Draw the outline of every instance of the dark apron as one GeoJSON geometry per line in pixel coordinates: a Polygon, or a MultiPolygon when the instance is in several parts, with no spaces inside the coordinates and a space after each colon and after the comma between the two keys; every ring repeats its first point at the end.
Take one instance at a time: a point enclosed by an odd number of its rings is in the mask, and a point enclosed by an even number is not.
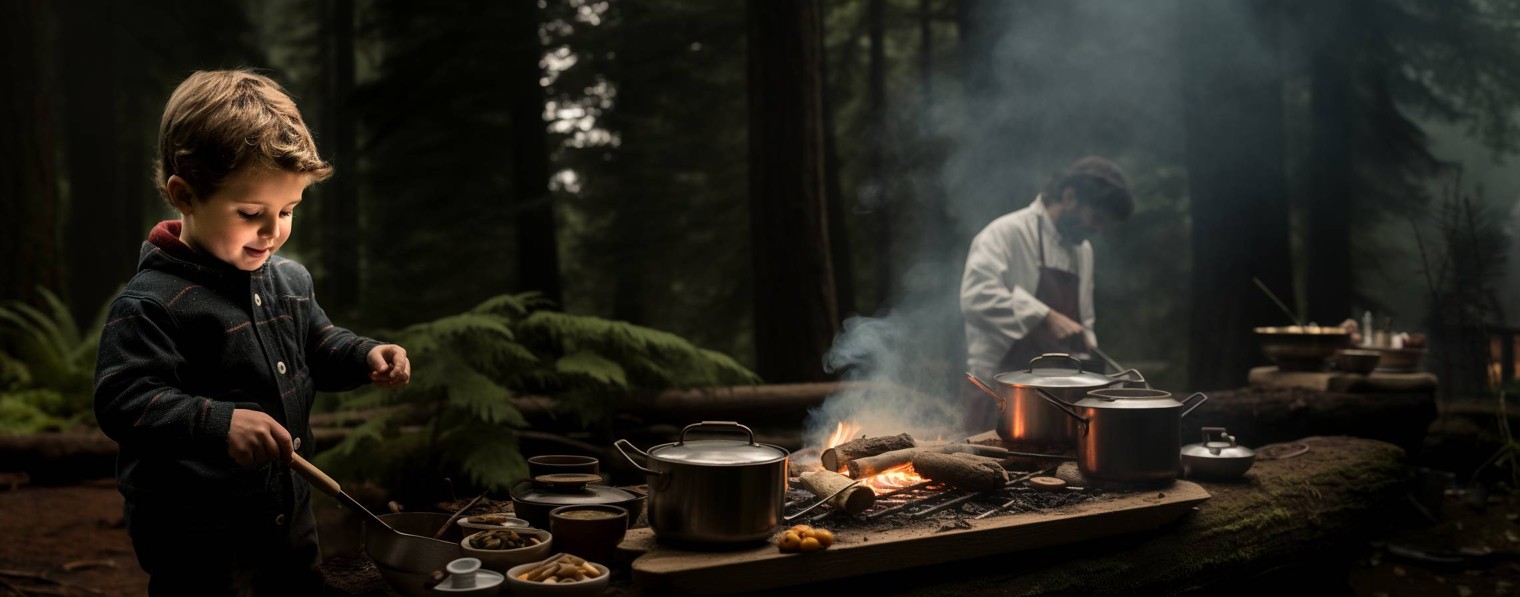
{"type": "MultiPolygon", "coordinates": [[[[1037,221],[1037,237],[1040,265],[1035,297],[1051,309],[1080,324],[1082,320],[1079,307],[1080,277],[1078,273],[1055,269],[1046,266],[1043,238],[1043,221],[1037,221]]],[[[1056,339],[1042,323],[1016,341],[998,364],[997,373],[1026,369],[1031,359],[1046,353],[1058,353],[1077,354],[1086,352],[1084,334],[1079,333],[1062,340],[1056,339]]]]}

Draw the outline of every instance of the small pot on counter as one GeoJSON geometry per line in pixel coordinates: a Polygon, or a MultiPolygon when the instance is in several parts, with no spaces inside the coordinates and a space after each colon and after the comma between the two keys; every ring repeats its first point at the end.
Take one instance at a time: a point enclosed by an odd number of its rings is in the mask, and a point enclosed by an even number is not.
{"type": "Polygon", "coordinates": [[[1181,449],[1180,456],[1184,475],[1190,478],[1196,477],[1222,480],[1239,479],[1253,466],[1256,457],[1254,451],[1249,448],[1238,445],[1234,436],[1228,434],[1224,427],[1203,427],[1202,432],[1204,442],[1197,444],[1189,444],[1181,449]]]}
{"type": "Polygon", "coordinates": [[[790,452],[774,445],[755,443],[752,429],[731,421],[705,421],[684,427],[677,442],[651,447],[646,454],[623,438],[613,443],[633,465],[649,476],[648,523],[659,540],[699,544],[733,544],[767,540],[781,522],[790,452]],[[687,434],[696,429],[735,431],[747,434],[746,440],[686,440],[687,434]],[[629,454],[629,448],[640,455],[642,463],[629,454]]]}

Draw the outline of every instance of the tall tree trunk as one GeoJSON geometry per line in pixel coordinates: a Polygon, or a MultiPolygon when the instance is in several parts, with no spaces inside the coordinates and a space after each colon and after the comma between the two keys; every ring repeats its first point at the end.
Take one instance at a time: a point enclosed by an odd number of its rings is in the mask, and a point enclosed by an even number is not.
{"type": "Polygon", "coordinates": [[[823,175],[823,146],[819,38],[820,11],[816,0],[748,0],[750,190],[753,255],[755,275],[755,309],[757,372],[769,382],[798,382],[826,379],[821,363],[839,326],[829,246],[823,175]]]}
{"type": "Polygon", "coordinates": [[[354,0],[327,0],[324,7],[330,30],[327,40],[327,91],[324,105],[327,109],[322,126],[326,129],[325,150],[332,158],[336,175],[323,184],[323,208],[322,252],[326,274],[322,291],[322,305],[334,317],[352,318],[358,308],[360,282],[358,168],[356,132],[356,115],[352,103],[355,80],[354,35],[355,23],[354,0]]]}
{"type": "Polygon", "coordinates": [[[70,239],[89,239],[89,241],[64,243],[66,299],[77,322],[87,325],[116,288],[131,276],[135,269],[137,249],[144,235],[138,224],[142,217],[142,204],[134,186],[124,184],[121,133],[130,129],[123,124],[118,99],[125,95],[119,73],[118,50],[123,41],[114,33],[114,3],[101,3],[75,12],[61,22],[60,44],[63,105],[70,116],[62,122],[66,136],[66,164],[69,189],[64,230],[70,239]]]}
{"type": "Polygon", "coordinates": [[[1278,7],[1269,0],[1250,0],[1242,5],[1208,0],[1185,0],[1182,5],[1184,117],[1192,228],[1193,271],[1189,369],[1190,389],[1208,390],[1242,386],[1250,366],[1263,360],[1252,331],[1253,326],[1282,323],[1283,315],[1250,282],[1254,275],[1282,296],[1293,297],[1284,165],[1283,112],[1280,64],[1278,54],[1278,7]]]}
{"type": "MultiPolygon", "coordinates": [[[[827,48],[824,21],[820,21],[820,79],[822,83],[821,104],[824,133],[824,159],[828,228],[838,308],[842,315],[858,312],[851,240],[848,232],[845,207],[846,201],[842,187],[837,149],[837,123],[834,113],[834,107],[827,48]]],[[[852,45],[853,40],[847,40],[846,45],[852,45]]]]}
{"type": "Polygon", "coordinates": [[[932,5],[932,0],[920,0],[919,11],[920,46],[919,69],[921,100],[921,114],[928,114],[933,104],[933,21],[934,17],[932,5]]]}
{"type": "Polygon", "coordinates": [[[0,237],[0,299],[19,299],[36,305],[40,302],[37,286],[58,290],[61,281],[58,254],[57,188],[54,155],[51,82],[43,67],[50,57],[48,34],[52,29],[47,3],[37,0],[13,0],[0,3],[0,32],[4,33],[3,49],[0,53],[0,80],[4,80],[9,91],[0,96],[0,160],[5,166],[0,168],[0,222],[4,222],[6,232],[0,237]]]}
{"type": "Polygon", "coordinates": [[[1312,140],[1309,163],[1310,191],[1307,271],[1308,319],[1331,325],[1350,316],[1353,285],[1351,262],[1351,215],[1355,197],[1351,148],[1352,108],[1349,29],[1356,27],[1349,17],[1351,13],[1345,2],[1320,2],[1309,7],[1312,38],[1311,112],[1312,140]]]}
{"type": "Polygon", "coordinates": [[[545,103],[544,89],[540,82],[544,75],[540,62],[543,54],[539,31],[541,17],[535,1],[512,3],[519,8],[508,33],[518,44],[509,59],[514,91],[508,99],[513,132],[513,183],[517,206],[515,217],[518,248],[517,255],[519,279],[524,289],[538,291],[557,304],[562,304],[558,250],[553,205],[549,191],[548,133],[543,114],[545,103]]]}
{"type": "Polygon", "coordinates": [[[867,193],[866,202],[871,206],[873,232],[871,236],[874,256],[875,297],[878,308],[886,306],[893,295],[896,263],[893,257],[895,227],[894,223],[895,199],[889,185],[886,158],[887,143],[884,39],[885,27],[884,18],[885,0],[867,0],[867,21],[869,45],[867,104],[867,164],[870,180],[864,187],[867,193]]]}

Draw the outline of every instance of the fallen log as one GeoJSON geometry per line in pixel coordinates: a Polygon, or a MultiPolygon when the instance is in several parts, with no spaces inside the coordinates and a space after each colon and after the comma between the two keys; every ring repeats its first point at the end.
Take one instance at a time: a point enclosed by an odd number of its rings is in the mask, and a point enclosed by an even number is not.
{"type": "Polygon", "coordinates": [[[958,453],[977,454],[981,448],[972,444],[954,443],[937,446],[917,447],[895,450],[852,460],[846,466],[849,477],[856,479],[878,475],[890,469],[908,464],[913,461],[915,455],[928,453],[947,454],[958,453]]]}
{"type": "Polygon", "coordinates": [[[863,512],[875,504],[875,494],[872,489],[863,485],[858,485],[844,489],[855,481],[843,475],[830,471],[804,472],[799,479],[799,485],[805,490],[821,499],[833,496],[829,501],[829,506],[853,515],[863,512]]]}
{"type": "Polygon", "coordinates": [[[903,433],[895,436],[885,436],[871,437],[847,441],[823,451],[820,457],[820,461],[824,469],[837,472],[843,470],[851,461],[865,457],[874,456],[891,451],[913,448],[916,444],[909,434],[903,433]]]}
{"type": "Polygon", "coordinates": [[[1225,427],[1242,445],[1253,447],[1319,435],[1347,435],[1384,441],[1400,447],[1413,455],[1424,447],[1427,430],[1438,415],[1434,393],[1361,393],[1327,392],[1298,388],[1247,387],[1233,390],[1208,392],[1209,399],[1182,420],[1181,444],[1201,442],[1201,427],[1225,427]]]}
{"type": "Polygon", "coordinates": [[[963,453],[946,454],[930,451],[915,454],[912,463],[915,472],[924,478],[945,483],[958,488],[975,491],[985,491],[1002,488],[1008,480],[1008,475],[997,459],[963,453]]]}

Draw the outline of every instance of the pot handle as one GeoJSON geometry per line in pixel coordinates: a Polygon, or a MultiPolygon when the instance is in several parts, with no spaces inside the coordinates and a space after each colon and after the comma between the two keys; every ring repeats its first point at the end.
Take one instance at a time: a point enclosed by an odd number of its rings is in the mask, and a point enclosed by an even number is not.
{"type": "Polygon", "coordinates": [[[1079,373],[1084,371],[1082,361],[1066,353],[1046,353],[1030,359],[1027,372],[1031,372],[1037,362],[1049,359],[1063,359],[1071,361],[1076,364],[1075,368],[1079,373]]]}
{"type": "Polygon", "coordinates": [[[1108,375],[1109,378],[1119,381],[1119,385],[1123,387],[1135,387],[1127,384],[1137,383],[1144,388],[1149,388],[1148,382],[1138,370],[1132,368],[1115,374],[1108,375]]]}
{"type": "Polygon", "coordinates": [[[1033,388],[1039,396],[1054,406],[1058,408],[1064,413],[1072,417],[1085,424],[1089,422],[1088,419],[1078,414],[1067,404],[1041,388],[1033,388]]]}
{"type": "Polygon", "coordinates": [[[650,469],[645,466],[641,465],[630,456],[624,446],[631,449],[641,455],[647,463],[649,455],[631,444],[627,439],[617,439],[613,445],[634,467],[647,474],[656,476],[663,475],[664,473],[650,469]]]}
{"type": "Polygon", "coordinates": [[[1191,412],[1206,401],[1208,398],[1203,392],[1197,392],[1182,401],[1182,404],[1186,405],[1195,398],[1198,398],[1198,401],[1185,409],[1178,418],[1187,416],[1191,412]]]}
{"type": "Polygon", "coordinates": [[[1005,399],[974,374],[969,371],[965,373],[966,378],[979,389],[998,402],[999,412],[1003,412],[1006,408],[1005,403],[1005,399]]]}
{"type": "Polygon", "coordinates": [[[687,433],[693,429],[706,427],[713,428],[723,428],[731,430],[741,430],[748,434],[748,443],[751,445],[756,445],[753,431],[748,427],[733,421],[704,421],[697,423],[688,425],[683,428],[679,440],[678,444],[684,444],[687,433]]]}

